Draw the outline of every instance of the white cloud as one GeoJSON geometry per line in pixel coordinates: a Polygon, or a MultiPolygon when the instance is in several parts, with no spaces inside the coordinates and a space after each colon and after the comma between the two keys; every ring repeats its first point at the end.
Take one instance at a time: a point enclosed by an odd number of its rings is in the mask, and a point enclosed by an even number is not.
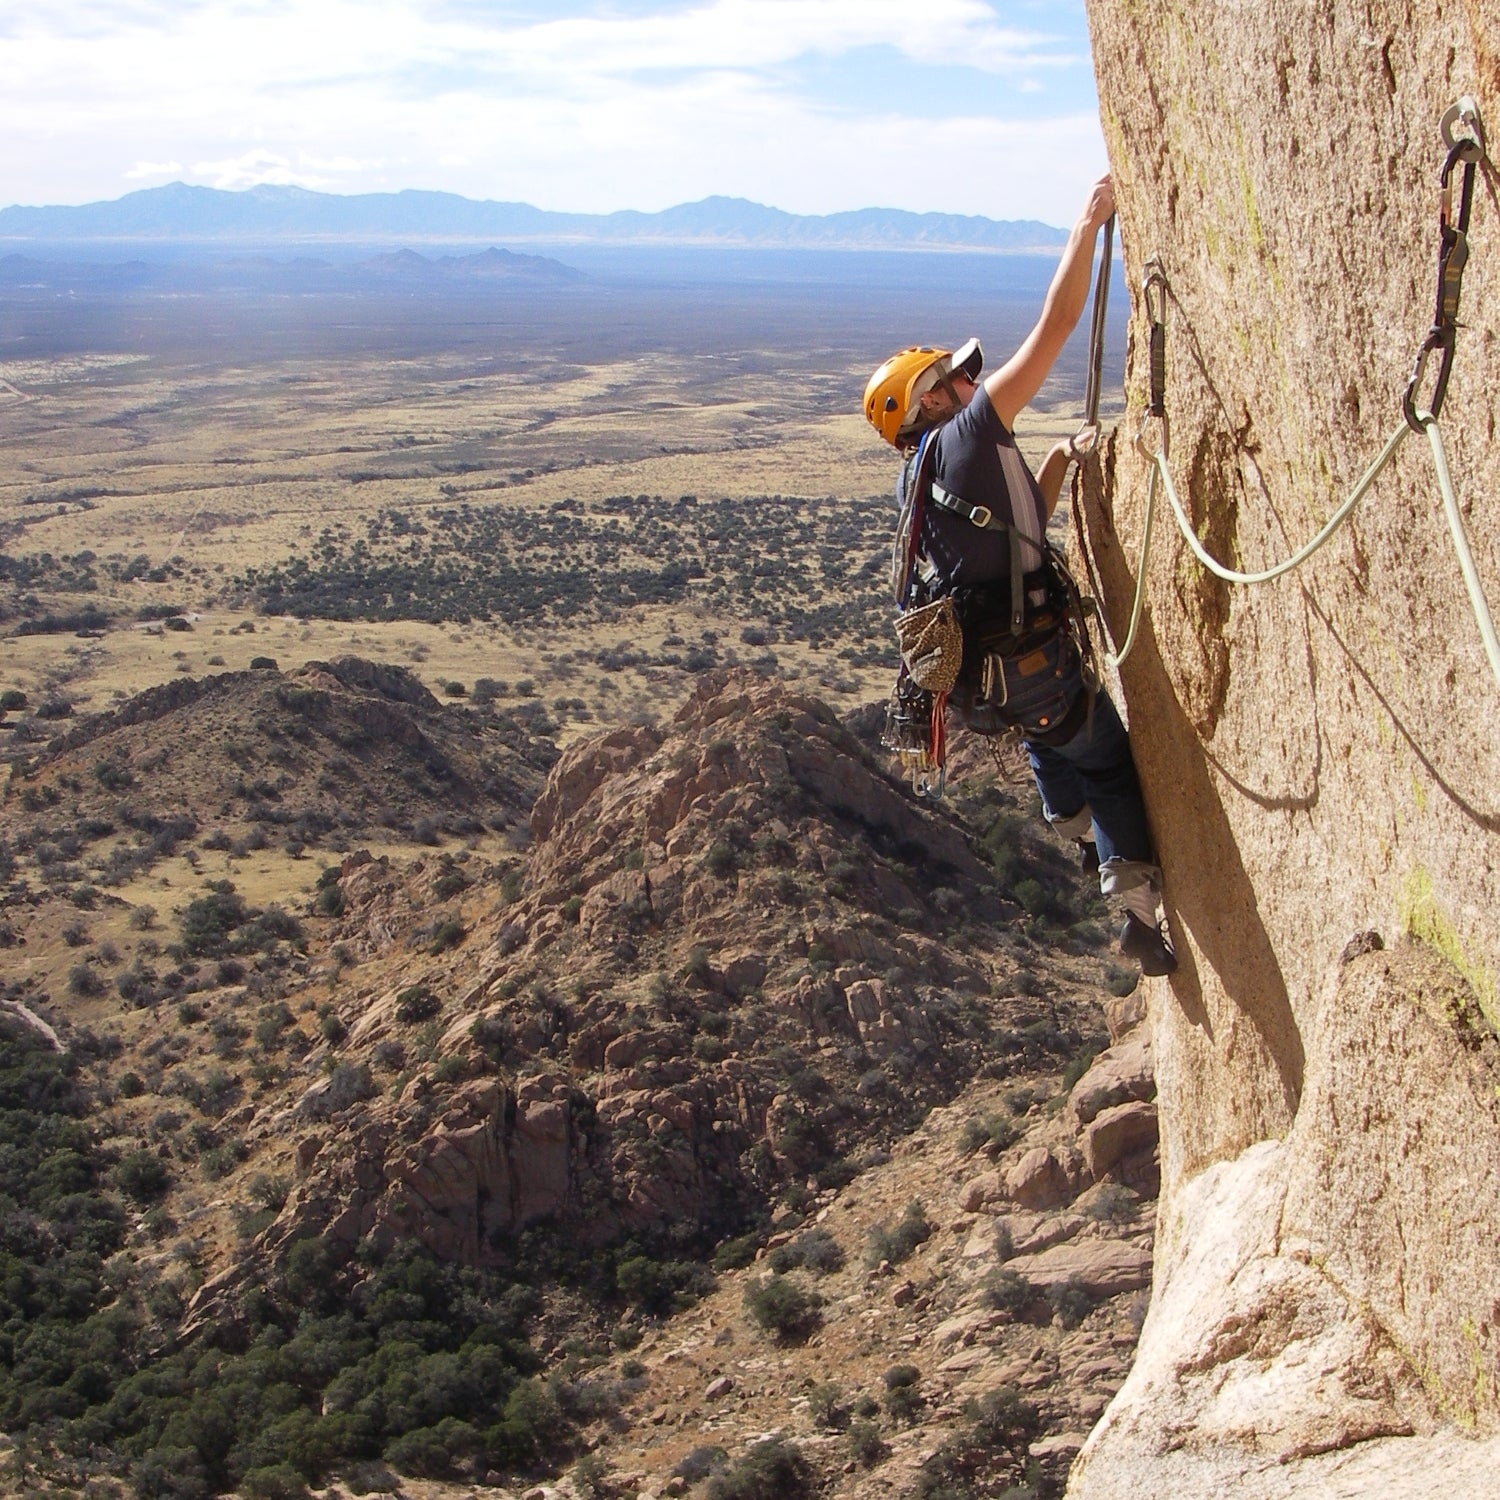
{"type": "Polygon", "coordinates": [[[175,160],[163,162],[140,161],[135,163],[122,174],[125,180],[132,181],[153,178],[171,179],[179,175],[183,172],[183,165],[175,160]]]}
{"type": "Polygon", "coordinates": [[[418,186],[574,209],[655,208],[720,191],[807,213],[878,204],[1017,217],[1069,218],[1103,158],[1097,121],[1075,109],[1048,119],[1046,82],[1079,69],[1078,26],[1051,36],[1004,23],[989,0],[924,0],[918,26],[909,0],[702,0],[681,10],[609,11],[532,23],[509,18],[503,7],[397,0],[62,0],[0,24],[0,131],[25,146],[0,159],[0,202],[66,202],[113,195],[119,182],[175,174],[190,160],[196,180],[224,187],[271,181],[346,192],[418,186]],[[942,149],[909,158],[931,121],[894,112],[902,102],[858,85],[873,49],[888,49],[918,64],[994,75],[995,106],[948,124],[942,149]],[[844,80],[837,105],[794,80],[809,61],[844,80]]]}
{"type": "Polygon", "coordinates": [[[194,164],[194,176],[209,186],[226,190],[236,190],[259,184],[270,184],[320,188],[324,185],[321,178],[294,169],[288,158],[266,150],[253,150],[229,159],[200,161],[194,164]]]}

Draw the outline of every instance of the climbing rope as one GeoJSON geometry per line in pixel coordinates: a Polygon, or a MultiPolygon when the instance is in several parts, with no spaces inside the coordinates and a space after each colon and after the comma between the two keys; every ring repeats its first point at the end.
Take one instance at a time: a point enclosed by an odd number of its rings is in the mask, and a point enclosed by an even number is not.
{"type": "Polygon", "coordinates": [[[1480,162],[1487,160],[1483,129],[1475,100],[1465,96],[1446,112],[1440,124],[1447,152],[1440,180],[1440,238],[1437,300],[1433,325],[1421,345],[1403,399],[1403,419],[1350,493],[1315,536],[1285,560],[1255,572],[1230,568],[1213,557],[1198,537],[1173,482],[1168,460],[1169,439],[1165,399],[1165,305],[1169,288],[1163,267],[1154,259],[1148,263],[1142,289],[1150,330],[1150,397],[1134,446],[1151,467],[1135,596],[1127,638],[1120,652],[1105,659],[1117,667],[1134,647],[1143,600],[1145,573],[1158,488],[1164,490],[1184,539],[1201,564],[1218,578],[1240,586],[1269,582],[1301,566],[1336,533],[1411,432],[1424,432],[1428,438],[1446,519],[1479,631],[1495,679],[1500,685],[1500,643],[1470,549],[1438,424],[1456,347],[1457,315],[1468,250],[1467,238],[1475,175],[1480,162]],[[1432,355],[1441,358],[1429,401],[1419,405],[1419,394],[1432,355]],[[1453,215],[1453,177],[1460,163],[1464,169],[1457,216],[1453,215]],[[1146,443],[1146,430],[1153,418],[1160,423],[1160,439],[1154,448],[1146,443]],[[1463,126],[1465,134],[1455,134],[1454,126],[1463,126]]]}

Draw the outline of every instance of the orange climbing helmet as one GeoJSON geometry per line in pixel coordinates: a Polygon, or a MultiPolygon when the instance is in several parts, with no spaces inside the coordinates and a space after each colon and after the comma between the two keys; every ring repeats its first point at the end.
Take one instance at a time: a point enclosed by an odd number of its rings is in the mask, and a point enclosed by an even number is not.
{"type": "Polygon", "coordinates": [[[954,351],[926,346],[903,348],[881,364],[871,376],[864,393],[863,408],[868,420],[885,441],[898,448],[906,447],[919,434],[919,404],[923,395],[956,370],[976,380],[984,360],[978,340],[972,337],[954,351]]]}

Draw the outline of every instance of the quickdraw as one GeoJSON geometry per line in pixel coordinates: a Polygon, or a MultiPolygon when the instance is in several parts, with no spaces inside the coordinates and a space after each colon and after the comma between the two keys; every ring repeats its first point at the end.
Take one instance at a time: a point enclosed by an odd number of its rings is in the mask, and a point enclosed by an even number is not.
{"type": "Polygon", "coordinates": [[[1113,252],[1115,218],[1112,214],[1104,225],[1101,258],[1094,285],[1090,335],[1090,352],[1085,391],[1085,410],[1083,422],[1078,431],[1069,441],[1069,456],[1075,462],[1080,462],[1097,448],[1100,435],[1098,414],[1102,389],[1102,374],[1106,319],[1113,252]]]}
{"type": "Polygon", "coordinates": [[[1487,155],[1477,103],[1467,95],[1445,111],[1440,126],[1447,153],[1440,177],[1438,275],[1434,321],[1418,352],[1403,398],[1403,412],[1409,429],[1422,432],[1421,411],[1434,419],[1441,414],[1456,348],[1457,316],[1469,252],[1468,233],[1477,168],[1487,155]],[[1425,379],[1428,362],[1434,354],[1441,356],[1430,399],[1424,407],[1418,405],[1418,392],[1425,379]],[[1453,175],[1460,162],[1464,166],[1456,222],[1453,213],[1453,175]],[[1461,125],[1468,133],[1455,137],[1454,127],[1461,125]]]}

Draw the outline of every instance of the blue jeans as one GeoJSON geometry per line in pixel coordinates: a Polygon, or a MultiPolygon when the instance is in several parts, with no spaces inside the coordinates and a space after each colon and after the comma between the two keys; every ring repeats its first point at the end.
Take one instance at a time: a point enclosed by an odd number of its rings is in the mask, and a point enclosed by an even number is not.
{"type": "Polygon", "coordinates": [[[1157,867],[1140,786],[1126,730],[1108,694],[1101,690],[1095,700],[1091,724],[1087,721],[1071,741],[1059,747],[1024,741],[1047,820],[1067,836],[1080,837],[1088,819],[1100,860],[1100,883],[1104,894],[1116,894],[1147,883],[1160,887],[1160,871],[1157,867]]]}

